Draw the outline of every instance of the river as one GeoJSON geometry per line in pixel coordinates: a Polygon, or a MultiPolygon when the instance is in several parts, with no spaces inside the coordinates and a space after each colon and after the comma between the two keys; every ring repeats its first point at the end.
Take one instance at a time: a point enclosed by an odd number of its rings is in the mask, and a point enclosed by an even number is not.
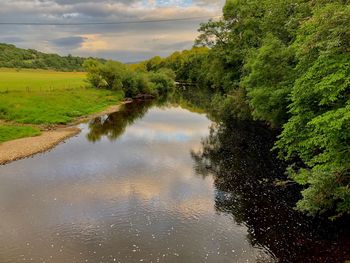
{"type": "Polygon", "coordinates": [[[168,103],[162,105],[140,102],[125,105],[123,110],[80,125],[81,133],[48,152],[0,167],[0,262],[217,262],[291,262],[300,258],[297,262],[339,262],[327,261],[338,257],[342,260],[348,255],[346,239],[342,236],[319,233],[322,222],[317,225],[295,212],[288,203],[278,199],[268,183],[272,175],[277,179],[284,166],[273,159],[265,143],[261,143],[261,136],[268,142],[270,137],[258,128],[250,129],[236,124],[235,131],[224,129],[210,120],[205,113],[191,111],[186,107],[168,103]],[[247,182],[241,185],[238,181],[247,182]]]}

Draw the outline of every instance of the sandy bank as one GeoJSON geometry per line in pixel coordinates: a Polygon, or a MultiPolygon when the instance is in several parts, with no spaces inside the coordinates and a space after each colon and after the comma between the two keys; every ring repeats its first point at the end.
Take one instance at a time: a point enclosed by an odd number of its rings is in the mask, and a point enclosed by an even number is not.
{"type": "Polygon", "coordinates": [[[54,147],[66,139],[79,133],[80,129],[76,127],[70,127],[68,128],[61,128],[56,130],[48,131],[44,131],[40,136],[34,137],[24,138],[10,141],[0,144],[0,165],[4,164],[20,159],[31,156],[38,153],[44,152],[54,147]]]}
{"type": "Polygon", "coordinates": [[[80,128],[73,126],[78,124],[95,118],[101,116],[115,112],[120,110],[121,106],[127,102],[124,102],[117,105],[111,106],[105,110],[88,116],[81,117],[76,120],[68,126],[59,126],[51,127],[50,130],[45,131],[44,130],[40,136],[24,138],[6,142],[0,144],[0,165],[2,165],[21,159],[40,153],[47,151],[53,148],[65,140],[79,133],[80,133],[80,128]]]}

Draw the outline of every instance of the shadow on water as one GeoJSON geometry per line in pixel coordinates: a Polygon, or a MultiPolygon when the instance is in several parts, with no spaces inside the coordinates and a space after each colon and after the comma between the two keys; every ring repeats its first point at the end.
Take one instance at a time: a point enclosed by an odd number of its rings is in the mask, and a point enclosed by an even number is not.
{"type": "Polygon", "coordinates": [[[103,137],[107,137],[109,140],[114,141],[125,132],[126,127],[132,124],[137,120],[142,118],[146,114],[149,109],[154,103],[154,102],[150,100],[148,101],[136,101],[132,103],[128,103],[123,105],[120,111],[104,116],[99,117],[89,122],[89,132],[87,135],[87,139],[92,142],[100,141],[103,137]]]}
{"type": "Polygon", "coordinates": [[[89,131],[86,137],[90,142],[98,142],[104,137],[108,138],[110,141],[114,141],[118,139],[122,135],[123,135],[127,127],[131,125],[136,121],[143,118],[147,114],[148,110],[155,106],[159,107],[163,107],[174,106],[174,101],[179,101],[180,99],[178,92],[177,96],[173,93],[169,93],[160,97],[156,100],[135,100],[131,103],[127,103],[123,105],[119,111],[106,115],[98,117],[90,121],[88,125],[89,127],[89,131]]]}
{"type": "MultiPolygon", "coordinates": [[[[294,209],[296,203],[300,198],[300,190],[297,185],[290,182],[276,187],[276,181],[286,179],[284,172],[286,168],[285,164],[277,159],[271,151],[275,138],[271,131],[255,123],[238,121],[233,118],[229,118],[219,124],[213,124],[210,131],[210,135],[202,140],[202,149],[197,152],[192,152],[196,173],[206,178],[211,175],[214,179],[215,193],[215,208],[218,213],[231,215],[236,223],[246,226],[248,230],[248,238],[252,246],[262,248],[270,253],[273,258],[260,258],[256,262],[343,262],[350,259],[350,231],[345,221],[334,223],[325,218],[310,218],[300,213],[294,209]]],[[[196,90],[184,90],[176,92],[169,97],[158,101],[136,102],[125,105],[121,111],[103,117],[97,118],[89,123],[89,132],[87,136],[89,141],[96,142],[106,137],[111,141],[115,140],[125,132],[126,127],[144,116],[153,105],[161,106],[177,105],[192,112],[205,113],[211,120],[210,95],[196,90]]]]}
{"type": "Polygon", "coordinates": [[[300,197],[298,186],[294,184],[289,184],[282,186],[276,186],[276,180],[285,178],[285,165],[276,159],[270,150],[273,145],[275,137],[270,131],[256,124],[231,119],[219,125],[213,125],[209,136],[202,141],[203,149],[199,152],[193,152],[192,156],[196,164],[195,168],[197,173],[205,177],[209,175],[213,176],[216,190],[215,207],[218,212],[226,213],[232,215],[235,221],[246,226],[248,230],[248,237],[252,245],[258,247],[263,247],[272,253],[277,262],[344,262],[350,258],[350,232],[346,222],[331,223],[328,219],[307,217],[294,209],[295,204],[300,197]]]}

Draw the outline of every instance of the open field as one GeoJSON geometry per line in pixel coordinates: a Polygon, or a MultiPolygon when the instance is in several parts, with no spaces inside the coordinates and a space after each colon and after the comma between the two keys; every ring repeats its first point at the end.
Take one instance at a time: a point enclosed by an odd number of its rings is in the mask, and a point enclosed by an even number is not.
{"type": "Polygon", "coordinates": [[[6,127],[0,124],[0,137],[3,141],[23,137],[27,135],[37,135],[37,130],[30,127],[17,128],[19,124],[45,125],[66,124],[74,120],[75,118],[103,110],[108,106],[115,104],[122,99],[122,95],[111,91],[88,88],[85,82],[85,73],[72,73],[37,70],[22,70],[18,71],[10,69],[0,69],[0,120],[6,121],[11,123],[12,127],[6,122],[6,127]]]}
{"type": "Polygon", "coordinates": [[[59,90],[73,88],[78,88],[85,85],[84,78],[85,80],[85,73],[77,72],[60,72],[44,70],[39,70],[23,69],[19,70],[13,69],[0,69],[0,92],[13,91],[27,91],[31,92],[36,91],[47,91],[59,89],[59,90]]]}

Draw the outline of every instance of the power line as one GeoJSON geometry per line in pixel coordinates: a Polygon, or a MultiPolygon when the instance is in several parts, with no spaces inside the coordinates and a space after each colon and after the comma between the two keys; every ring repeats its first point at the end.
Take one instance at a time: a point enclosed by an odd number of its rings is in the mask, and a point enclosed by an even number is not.
{"type": "Polygon", "coordinates": [[[7,21],[1,22],[0,20],[0,25],[20,25],[27,26],[25,25],[32,26],[62,26],[89,25],[110,25],[131,24],[151,23],[166,22],[187,21],[203,19],[212,19],[222,17],[220,16],[202,16],[200,17],[192,17],[180,18],[168,19],[146,20],[122,21],[106,22],[75,22],[67,23],[51,22],[53,23],[47,22],[5,22],[7,21]]]}

